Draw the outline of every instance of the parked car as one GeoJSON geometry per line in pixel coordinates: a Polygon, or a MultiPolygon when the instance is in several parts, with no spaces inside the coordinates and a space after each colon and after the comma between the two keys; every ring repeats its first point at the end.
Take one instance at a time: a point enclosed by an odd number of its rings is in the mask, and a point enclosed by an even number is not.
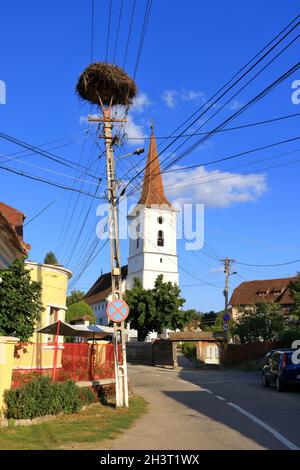
{"type": "Polygon", "coordinates": [[[264,358],[264,363],[262,371],[262,383],[264,387],[268,387],[270,384],[274,384],[278,392],[284,391],[287,385],[292,384],[300,384],[300,364],[294,364],[292,360],[292,356],[295,350],[290,348],[286,349],[275,350],[269,351],[264,358]]]}

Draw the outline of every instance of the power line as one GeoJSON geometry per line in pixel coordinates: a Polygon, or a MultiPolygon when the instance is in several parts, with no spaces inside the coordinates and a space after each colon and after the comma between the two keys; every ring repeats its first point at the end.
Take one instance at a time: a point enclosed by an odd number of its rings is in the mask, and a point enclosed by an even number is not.
{"type": "Polygon", "coordinates": [[[123,8],[123,0],[121,0],[120,10],[119,15],[118,23],[116,37],[114,51],[113,59],[113,63],[115,63],[116,54],[117,50],[118,41],[120,29],[121,20],[122,16],[123,8]]]}
{"type": "MultiPolygon", "coordinates": [[[[33,180],[40,182],[46,183],[46,184],[66,190],[76,192],[87,196],[94,197],[93,194],[70,187],[48,180],[32,175],[25,173],[22,171],[18,171],[14,169],[7,167],[1,166],[0,164],[0,168],[8,172],[33,180]]],[[[101,200],[105,199],[102,195],[102,197],[99,196],[96,198],[101,200]]]]}
{"type": "Polygon", "coordinates": [[[125,69],[125,66],[127,58],[128,49],[131,36],[132,29],[133,23],[134,15],[136,4],[136,0],[133,0],[133,5],[132,10],[130,23],[129,30],[127,38],[126,46],[125,50],[125,54],[123,64],[123,69],[125,69]]]}
{"type": "Polygon", "coordinates": [[[108,58],[109,46],[110,35],[111,21],[112,2],[112,0],[109,0],[109,8],[108,25],[107,33],[106,50],[106,55],[105,62],[107,63],[108,58]]]}
{"type": "MultiPolygon", "coordinates": [[[[230,127],[216,131],[219,133],[232,131],[246,128],[255,127],[260,125],[272,123],[283,120],[291,118],[300,116],[300,113],[291,114],[270,119],[266,120],[259,121],[238,126],[230,127]]],[[[165,140],[177,137],[179,138],[186,137],[191,137],[199,135],[207,135],[213,131],[211,130],[204,132],[198,132],[200,133],[195,132],[190,134],[184,134],[176,136],[172,135],[166,136],[155,136],[155,140],[165,139],[165,140]]],[[[126,138],[129,140],[141,140],[141,137],[131,137],[127,136],[126,138]]],[[[151,137],[143,137],[144,140],[150,140],[151,137]]]]}
{"type": "Polygon", "coordinates": [[[236,261],[236,264],[243,265],[241,266],[264,267],[273,267],[284,266],[293,264],[298,263],[300,262],[300,259],[290,261],[281,263],[269,264],[253,264],[236,261]]]}
{"type": "MultiPolygon", "coordinates": [[[[197,117],[184,129],[180,135],[185,132],[204,114],[210,109],[226,94],[240,81],[274,49],[278,44],[284,40],[287,35],[291,33],[300,23],[299,21],[287,34],[282,38],[269,50],[257,61],[240,77],[224,92],[212,103],[207,107],[207,104],[224,89],[227,85],[223,86],[216,94],[199,108],[193,115],[197,114],[200,110],[204,108],[204,112],[197,117]]],[[[159,154],[156,158],[157,158],[171,146],[180,137],[178,136],[173,139],[173,141],[166,146],[159,154]]],[[[208,138],[214,133],[226,125],[227,121],[231,122],[227,119],[224,124],[219,126],[212,131],[207,137],[208,138]]],[[[232,119],[241,113],[237,112],[231,116],[231,120],[232,119]]],[[[231,83],[231,81],[241,72],[238,72],[227,84],[231,83]]],[[[132,181],[131,179],[127,185],[126,184],[125,190],[132,181]]],[[[247,65],[241,69],[242,72],[247,65]]],[[[248,64],[252,62],[255,59],[252,59],[248,64]]],[[[256,58],[260,53],[255,56],[256,58]]],[[[135,176],[137,177],[140,172],[135,176]]],[[[292,24],[296,20],[293,20],[292,24]]],[[[263,49],[264,51],[267,46],[263,49]]],[[[297,18],[300,17],[299,14],[297,18]]],[[[274,41],[272,39],[271,43],[274,41]]],[[[199,142],[196,143],[199,145],[199,142]]],[[[146,169],[147,165],[146,166],[144,169],[146,169]]],[[[280,33],[277,37],[281,34],[280,33]]]]}
{"type": "Polygon", "coordinates": [[[136,62],[133,77],[135,80],[141,57],[143,46],[144,41],[148,23],[151,9],[152,5],[152,0],[147,0],[147,3],[143,22],[141,34],[138,49],[136,62]]]}

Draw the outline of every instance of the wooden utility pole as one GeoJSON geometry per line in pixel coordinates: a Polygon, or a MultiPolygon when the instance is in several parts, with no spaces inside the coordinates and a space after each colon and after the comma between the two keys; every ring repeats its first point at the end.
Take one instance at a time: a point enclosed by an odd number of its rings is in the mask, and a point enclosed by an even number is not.
{"type": "MultiPolygon", "coordinates": [[[[91,117],[88,118],[91,121],[103,122],[104,134],[106,150],[106,165],[107,187],[107,194],[109,205],[109,219],[108,224],[109,228],[110,246],[111,277],[112,285],[112,300],[122,299],[122,284],[119,236],[118,214],[117,201],[117,187],[115,175],[115,165],[112,141],[113,141],[112,132],[112,122],[120,121],[111,118],[111,107],[103,108],[103,119],[91,117]]],[[[114,323],[114,348],[115,370],[116,392],[116,407],[128,407],[128,383],[127,370],[126,347],[124,321],[119,324],[114,323]],[[118,348],[119,340],[121,344],[122,358],[122,364],[119,363],[118,356],[118,348]]]]}

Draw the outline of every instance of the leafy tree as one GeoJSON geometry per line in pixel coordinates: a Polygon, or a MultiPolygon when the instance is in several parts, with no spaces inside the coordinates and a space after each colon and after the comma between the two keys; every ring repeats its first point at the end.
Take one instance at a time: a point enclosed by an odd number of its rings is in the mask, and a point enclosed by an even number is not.
{"type": "Polygon", "coordinates": [[[83,300],[84,296],[85,295],[83,291],[77,290],[73,290],[69,296],[67,296],[66,303],[67,307],[75,303],[81,302],[79,301],[83,300]]]}
{"type": "Polygon", "coordinates": [[[235,326],[235,333],[239,336],[241,343],[248,343],[260,341],[277,340],[279,332],[283,329],[284,322],[281,311],[280,306],[274,303],[261,303],[256,305],[253,311],[241,312],[235,326]]]}
{"type": "Polygon", "coordinates": [[[49,251],[46,255],[44,259],[44,264],[54,265],[58,265],[58,263],[57,259],[55,255],[52,251],[49,251]]]}
{"type": "Polygon", "coordinates": [[[300,273],[298,273],[296,279],[289,284],[289,288],[295,304],[294,305],[293,313],[299,320],[300,318],[300,273]]]}
{"type": "Polygon", "coordinates": [[[180,295],[180,290],[178,286],[174,285],[170,282],[163,282],[163,275],[158,275],[153,289],[144,290],[139,279],[135,278],[133,288],[125,292],[125,299],[129,306],[130,310],[129,319],[131,327],[138,330],[138,335],[140,340],[144,340],[152,330],[162,334],[163,328],[168,328],[172,330],[181,329],[191,320],[194,311],[190,310],[185,311],[181,309],[185,301],[180,295]]]}
{"type": "Polygon", "coordinates": [[[26,267],[24,259],[17,259],[8,268],[0,271],[0,276],[2,279],[0,286],[0,335],[14,336],[20,338],[21,341],[26,341],[31,337],[35,330],[37,321],[39,320],[43,309],[40,299],[41,295],[41,284],[31,280],[30,272],[26,267]]]}
{"type": "Polygon", "coordinates": [[[66,314],[66,321],[69,322],[74,319],[81,318],[85,317],[83,316],[88,316],[90,319],[90,323],[96,323],[96,317],[92,309],[87,303],[83,301],[78,301],[80,302],[74,303],[68,307],[66,314]]]}

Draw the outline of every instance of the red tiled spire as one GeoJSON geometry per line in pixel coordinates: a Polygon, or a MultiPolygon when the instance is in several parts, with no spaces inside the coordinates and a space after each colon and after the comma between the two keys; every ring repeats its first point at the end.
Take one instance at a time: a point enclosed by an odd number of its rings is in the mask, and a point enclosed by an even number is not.
{"type": "Polygon", "coordinates": [[[152,130],[150,139],[150,143],[147,160],[143,183],[142,191],[139,203],[145,205],[146,207],[150,207],[153,205],[163,205],[167,206],[172,210],[172,206],[168,200],[165,195],[160,167],[157,150],[156,144],[156,140],[154,134],[153,125],[151,128],[152,130]]]}

